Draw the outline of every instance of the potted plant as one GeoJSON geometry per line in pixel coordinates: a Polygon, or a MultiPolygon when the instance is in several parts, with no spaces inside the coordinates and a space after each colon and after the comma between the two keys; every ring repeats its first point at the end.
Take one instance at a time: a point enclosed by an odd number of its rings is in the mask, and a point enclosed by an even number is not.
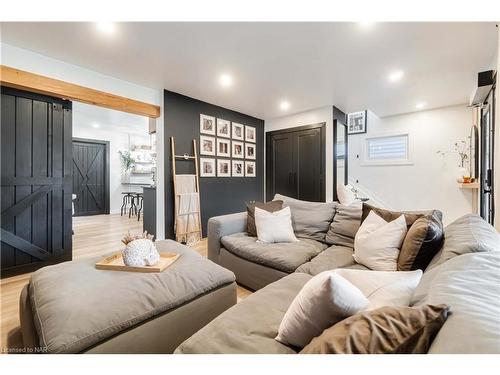
{"type": "MultiPolygon", "coordinates": [[[[444,157],[447,155],[453,154],[458,156],[458,161],[457,181],[462,182],[466,179],[470,179],[470,173],[467,167],[467,161],[469,160],[468,149],[469,149],[468,144],[466,140],[461,140],[454,143],[453,149],[449,151],[438,151],[436,152],[444,157]]],[[[467,138],[470,139],[470,137],[467,138]]]]}
{"type": "Polygon", "coordinates": [[[130,151],[125,150],[127,151],[119,151],[120,160],[122,169],[122,183],[129,183],[130,181],[130,174],[135,162],[131,155],[130,151]]]}

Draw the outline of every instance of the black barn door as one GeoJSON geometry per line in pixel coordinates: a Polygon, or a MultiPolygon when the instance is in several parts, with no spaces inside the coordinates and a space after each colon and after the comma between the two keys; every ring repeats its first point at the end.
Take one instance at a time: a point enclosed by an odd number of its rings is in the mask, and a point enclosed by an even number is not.
{"type": "Polygon", "coordinates": [[[2,277],[32,271],[45,265],[71,259],[72,254],[71,167],[71,141],[72,137],[71,110],[71,102],[2,87],[1,92],[1,263],[2,277]]]}
{"type": "Polygon", "coordinates": [[[104,141],[80,139],[74,138],[73,143],[73,193],[77,195],[74,204],[75,212],[74,216],[79,216],[103,214],[109,214],[109,171],[108,167],[109,161],[109,142],[104,141]]]}

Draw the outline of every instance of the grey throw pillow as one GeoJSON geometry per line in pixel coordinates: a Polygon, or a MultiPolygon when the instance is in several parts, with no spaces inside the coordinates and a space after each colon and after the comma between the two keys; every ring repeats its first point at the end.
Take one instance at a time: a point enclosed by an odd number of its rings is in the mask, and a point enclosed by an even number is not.
{"type": "Polygon", "coordinates": [[[351,248],[354,248],[354,238],[361,224],[362,210],[362,202],[356,202],[348,206],[340,204],[337,206],[335,215],[326,235],[325,242],[330,245],[343,246],[351,248]]]}
{"type": "Polygon", "coordinates": [[[293,228],[296,236],[324,242],[326,234],[335,214],[337,203],[335,202],[312,202],[299,200],[278,194],[275,194],[273,201],[283,201],[283,207],[290,207],[291,211],[293,228]]]}
{"type": "Polygon", "coordinates": [[[441,250],[439,259],[434,259],[428,268],[430,269],[441,264],[454,257],[468,253],[494,251],[500,251],[500,236],[493,226],[492,226],[479,216],[474,214],[466,214],[445,227],[444,232],[444,242],[441,250]]]}

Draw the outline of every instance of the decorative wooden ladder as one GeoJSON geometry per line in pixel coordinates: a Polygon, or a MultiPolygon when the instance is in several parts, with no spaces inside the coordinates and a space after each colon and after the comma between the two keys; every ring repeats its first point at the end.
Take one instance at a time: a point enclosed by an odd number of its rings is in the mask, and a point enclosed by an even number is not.
{"type": "MultiPolygon", "coordinates": [[[[179,155],[175,155],[175,141],[174,137],[170,137],[172,164],[173,179],[174,197],[174,229],[176,241],[186,243],[188,240],[188,236],[199,232],[199,239],[202,239],[201,215],[200,210],[201,204],[199,190],[199,170],[197,150],[197,143],[195,139],[192,140],[194,155],[187,155],[189,154],[179,155]],[[176,174],[176,160],[182,160],[187,161],[192,160],[195,164],[195,178],[196,182],[195,186],[197,195],[198,207],[196,211],[190,211],[179,214],[179,211],[180,196],[177,191],[176,174]],[[179,216],[188,216],[188,221],[190,216],[191,215],[196,215],[196,219],[198,226],[198,230],[190,231],[178,232],[178,227],[177,225],[179,216]],[[179,199],[177,199],[178,195],[179,199]]],[[[186,229],[189,227],[186,223],[186,229]]]]}

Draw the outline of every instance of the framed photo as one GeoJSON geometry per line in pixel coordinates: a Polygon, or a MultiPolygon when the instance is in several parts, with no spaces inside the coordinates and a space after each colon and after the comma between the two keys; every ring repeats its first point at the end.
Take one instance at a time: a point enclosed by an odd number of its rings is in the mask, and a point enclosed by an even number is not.
{"type": "Polygon", "coordinates": [[[244,125],[232,122],[232,139],[241,140],[243,141],[244,139],[244,125]]]}
{"type": "Polygon", "coordinates": [[[367,110],[363,111],[350,113],[347,116],[347,131],[349,135],[354,134],[359,134],[367,132],[367,110]]]}
{"type": "Polygon", "coordinates": [[[246,161],[245,164],[245,177],[256,177],[256,163],[253,161],[246,161]]]}
{"type": "Polygon", "coordinates": [[[255,143],[256,141],[256,131],[255,127],[245,126],[245,141],[255,143]]]}
{"type": "Polygon", "coordinates": [[[231,157],[231,141],[229,140],[217,138],[217,156],[224,157],[231,157]]]}
{"type": "Polygon", "coordinates": [[[220,137],[230,138],[231,128],[230,130],[231,124],[231,122],[226,120],[221,119],[217,119],[217,136],[220,137]]]}
{"type": "Polygon", "coordinates": [[[235,158],[239,158],[243,159],[244,157],[244,143],[242,142],[236,141],[232,141],[232,157],[235,158]]]}
{"type": "Polygon", "coordinates": [[[226,159],[217,159],[217,177],[231,177],[231,161],[226,159]]]}
{"type": "Polygon", "coordinates": [[[232,177],[244,177],[244,161],[240,160],[233,160],[232,163],[232,177]]]}
{"type": "Polygon", "coordinates": [[[255,160],[256,158],[256,145],[251,143],[245,143],[245,158],[255,160]]]}
{"type": "Polygon", "coordinates": [[[203,134],[215,135],[216,131],[215,130],[215,117],[210,116],[202,114],[200,114],[200,133],[203,134]]]}
{"type": "Polygon", "coordinates": [[[216,175],[216,166],[215,159],[213,158],[200,158],[200,177],[215,177],[216,175]]]}
{"type": "Polygon", "coordinates": [[[215,156],[215,137],[204,136],[200,135],[200,154],[203,155],[208,155],[215,156]]]}

